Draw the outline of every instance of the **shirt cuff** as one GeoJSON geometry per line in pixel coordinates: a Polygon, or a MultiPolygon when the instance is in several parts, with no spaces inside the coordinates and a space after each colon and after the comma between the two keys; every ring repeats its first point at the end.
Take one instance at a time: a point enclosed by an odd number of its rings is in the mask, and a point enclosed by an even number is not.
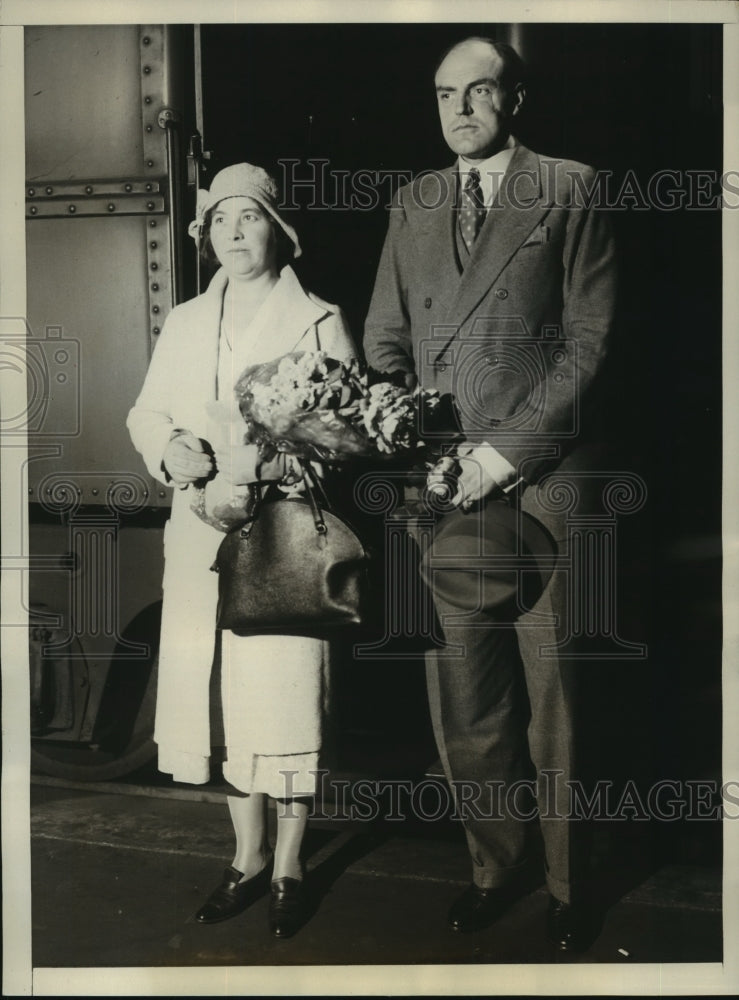
{"type": "Polygon", "coordinates": [[[469,456],[476,460],[501,489],[515,485],[518,480],[516,468],[495,448],[487,443],[482,443],[471,450],[469,456]]]}

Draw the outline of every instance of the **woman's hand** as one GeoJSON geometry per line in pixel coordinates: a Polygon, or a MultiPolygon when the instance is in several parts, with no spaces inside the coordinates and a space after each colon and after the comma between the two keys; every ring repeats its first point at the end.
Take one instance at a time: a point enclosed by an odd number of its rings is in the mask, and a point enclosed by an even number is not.
{"type": "Polygon", "coordinates": [[[222,444],[215,447],[215,459],[218,475],[233,485],[243,486],[259,480],[258,470],[259,456],[258,446],[254,444],[242,445],[234,445],[222,444]]]}
{"type": "Polygon", "coordinates": [[[280,453],[268,461],[261,461],[257,445],[233,445],[215,449],[215,457],[218,474],[233,485],[241,486],[256,482],[294,480],[303,478],[299,464],[292,456],[280,453]]]}
{"type": "Polygon", "coordinates": [[[274,458],[266,462],[262,462],[259,467],[259,480],[281,481],[287,485],[291,485],[297,482],[302,482],[303,473],[300,461],[294,456],[279,452],[274,458]]]}
{"type": "Polygon", "coordinates": [[[175,434],[170,440],[164,452],[162,463],[164,469],[170,477],[177,485],[182,486],[207,478],[212,470],[213,464],[211,456],[206,453],[200,440],[187,430],[175,434]]]}

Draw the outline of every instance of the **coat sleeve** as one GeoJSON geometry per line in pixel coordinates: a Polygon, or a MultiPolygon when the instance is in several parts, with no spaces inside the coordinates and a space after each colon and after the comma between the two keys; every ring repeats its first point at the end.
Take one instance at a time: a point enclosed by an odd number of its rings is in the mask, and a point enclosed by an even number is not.
{"type": "Polygon", "coordinates": [[[331,311],[317,324],[316,331],[318,349],[326,352],[329,356],[341,361],[345,361],[358,356],[358,351],[343,312],[339,307],[332,306],[331,311]]]}
{"type": "Polygon", "coordinates": [[[142,456],[148,471],[154,478],[166,485],[171,485],[171,481],[162,468],[163,455],[175,427],[171,414],[174,375],[183,361],[177,350],[176,318],[172,312],[166,320],[153,353],[142,389],[127,418],[127,425],[134,447],[142,456]]]}
{"type": "MultiPolygon", "coordinates": [[[[527,409],[527,417],[536,427],[532,437],[565,435],[560,441],[560,450],[567,451],[574,447],[581,431],[579,424],[591,404],[598,377],[605,360],[614,324],[617,287],[616,248],[608,212],[597,207],[576,205],[568,209],[565,239],[562,254],[562,328],[567,359],[564,364],[554,360],[560,352],[548,350],[543,352],[542,380],[533,388],[522,386],[521,406],[527,409]]],[[[521,447],[504,442],[499,449],[514,466],[526,459],[530,453],[526,443],[521,447]]],[[[527,475],[536,478],[545,471],[549,463],[543,459],[541,463],[527,461],[527,475]]],[[[589,168],[582,173],[586,183],[592,182],[592,172],[589,168]]],[[[496,430],[505,434],[507,425],[504,419],[496,430]]],[[[492,433],[489,440],[495,445],[496,432],[492,433]]]]}
{"type": "Polygon", "coordinates": [[[387,234],[380,259],[373,293],[365,325],[363,347],[368,364],[379,371],[388,372],[400,370],[412,373],[415,369],[412,345],[410,316],[408,308],[408,284],[406,269],[410,247],[408,223],[400,191],[391,208],[387,234]]]}

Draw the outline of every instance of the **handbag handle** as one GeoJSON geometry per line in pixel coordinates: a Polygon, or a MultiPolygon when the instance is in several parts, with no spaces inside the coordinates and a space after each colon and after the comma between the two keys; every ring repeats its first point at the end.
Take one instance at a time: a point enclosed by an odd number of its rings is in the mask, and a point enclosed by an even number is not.
{"type": "MultiPolygon", "coordinates": [[[[324,536],[327,532],[327,527],[313,489],[319,492],[324,503],[328,508],[329,502],[323,487],[311,474],[310,479],[306,466],[298,460],[305,492],[313,517],[316,531],[324,536]]],[[[249,520],[240,528],[240,535],[242,539],[248,538],[255,522],[262,499],[261,492],[255,490],[256,494],[249,520]]]]}
{"type": "MultiPolygon", "coordinates": [[[[300,463],[303,482],[310,507],[313,515],[316,531],[320,534],[327,534],[327,528],[322,513],[314,495],[313,488],[309,480],[306,467],[301,461],[300,463]]],[[[321,491],[325,497],[321,486],[321,491]]]]}

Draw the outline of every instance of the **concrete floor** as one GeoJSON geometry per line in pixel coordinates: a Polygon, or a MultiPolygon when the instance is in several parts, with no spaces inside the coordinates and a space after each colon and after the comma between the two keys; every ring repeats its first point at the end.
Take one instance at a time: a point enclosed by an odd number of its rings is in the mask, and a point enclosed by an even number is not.
{"type": "MultiPolygon", "coordinates": [[[[215,885],[232,855],[231,829],[221,790],[200,794],[122,785],[90,789],[67,787],[55,779],[38,778],[32,786],[33,959],[34,967],[172,967],[552,963],[559,959],[543,935],[547,895],[541,884],[532,886],[501,920],[485,931],[464,935],[454,933],[445,922],[446,909],[468,881],[468,863],[460,824],[445,822],[415,826],[389,822],[366,824],[331,818],[313,821],[306,842],[309,878],[318,904],[313,918],[293,940],[273,940],[268,930],[266,897],[235,919],[211,926],[196,926],[192,916],[215,885]]],[[[595,860],[605,910],[601,932],[586,954],[559,960],[569,963],[675,963],[720,962],[723,956],[720,869],[704,863],[648,865],[638,844],[622,852],[615,868],[610,832],[599,834],[595,860]]],[[[620,830],[619,844],[629,840],[620,830]]]]}

